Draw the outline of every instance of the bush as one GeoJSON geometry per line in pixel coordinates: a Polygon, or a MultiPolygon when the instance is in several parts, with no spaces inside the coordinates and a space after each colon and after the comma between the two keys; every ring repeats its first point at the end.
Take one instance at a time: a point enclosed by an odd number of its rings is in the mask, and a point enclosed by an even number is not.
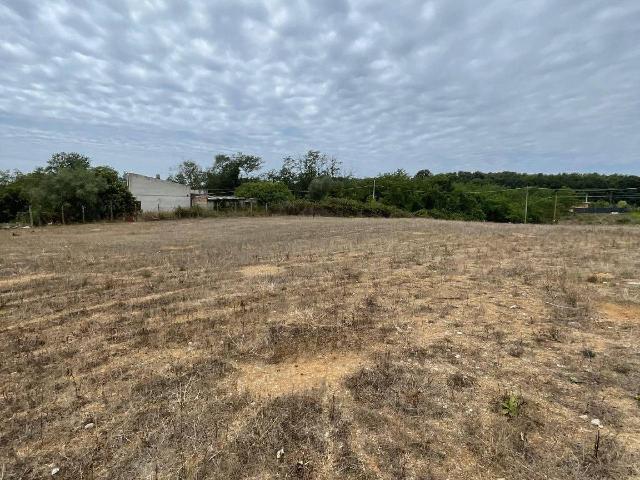
{"type": "Polygon", "coordinates": [[[257,199],[260,204],[272,204],[293,199],[293,196],[291,192],[283,182],[265,182],[255,181],[253,182],[248,182],[241,185],[235,190],[235,195],[240,197],[253,198],[257,199]]]}
{"type": "Polygon", "coordinates": [[[336,216],[355,217],[359,216],[372,217],[406,217],[410,215],[407,212],[392,206],[385,205],[380,203],[367,203],[354,200],[335,198],[328,198],[317,203],[310,200],[294,200],[280,203],[273,206],[272,212],[291,215],[313,215],[336,216]]]}

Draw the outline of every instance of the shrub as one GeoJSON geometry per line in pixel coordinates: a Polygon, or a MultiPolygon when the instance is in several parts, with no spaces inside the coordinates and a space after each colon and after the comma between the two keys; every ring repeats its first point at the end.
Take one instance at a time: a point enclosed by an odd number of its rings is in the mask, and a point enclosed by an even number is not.
{"type": "Polygon", "coordinates": [[[521,396],[514,393],[504,394],[501,399],[500,406],[502,414],[511,417],[517,417],[521,412],[522,406],[524,405],[524,401],[521,396]]]}
{"type": "Polygon", "coordinates": [[[375,202],[371,202],[367,203],[353,200],[338,198],[328,198],[319,202],[314,202],[310,200],[296,200],[284,202],[274,205],[273,210],[276,213],[292,215],[314,215],[356,217],[360,216],[369,217],[406,217],[410,215],[401,209],[375,202]]]}
{"type": "Polygon", "coordinates": [[[241,185],[235,190],[236,197],[237,196],[257,199],[260,204],[272,204],[293,199],[293,196],[291,192],[283,182],[264,182],[256,181],[254,182],[248,182],[241,185]]]}

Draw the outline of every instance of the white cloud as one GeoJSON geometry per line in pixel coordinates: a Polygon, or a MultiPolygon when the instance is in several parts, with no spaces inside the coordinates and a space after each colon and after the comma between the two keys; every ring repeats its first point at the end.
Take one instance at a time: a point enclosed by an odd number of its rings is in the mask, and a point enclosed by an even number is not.
{"type": "Polygon", "coordinates": [[[164,172],[186,157],[208,163],[216,152],[236,149],[263,154],[272,167],[284,156],[315,147],[340,157],[355,173],[368,174],[383,170],[429,168],[436,171],[458,169],[551,171],[576,169],[640,173],[640,90],[636,87],[640,72],[640,4],[634,0],[566,2],[534,0],[492,0],[481,5],[470,0],[386,2],[382,0],[282,1],[242,1],[116,0],[108,2],[69,0],[3,0],[0,19],[0,168],[29,168],[43,163],[50,152],[74,149],[93,155],[94,161],[149,173],[164,172]]]}

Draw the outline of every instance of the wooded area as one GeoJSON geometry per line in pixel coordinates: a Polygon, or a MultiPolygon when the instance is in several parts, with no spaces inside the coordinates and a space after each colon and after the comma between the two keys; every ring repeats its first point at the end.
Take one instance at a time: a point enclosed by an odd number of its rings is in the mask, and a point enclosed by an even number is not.
{"type": "MultiPolygon", "coordinates": [[[[211,167],[205,168],[192,161],[183,161],[168,179],[217,195],[235,195],[255,198],[262,204],[269,204],[275,212],[295,214],[312,210],[318,214],[384,216],[422,216],[435,218],[479,221],[549,223],[568,213],[570,207],[578,203],[590,202],[594,205],[637,206],[639,197],[640,177],[633,175],[606,175],[595,173],[532,174],[509,172],[458,172],[433,174],[425,168],[412,175],[401,169],[373,177],[360,178],[342,172],[341,161],[315,150],[309,150],[305,155],[285,157],[280,168],[258,174],[264,163],[259,156],[242,154],[216,155],[211,167]]],[[[135,213],[135,200],[127,188],[123,178],[113,168],[106,166],[92,167],[89,158],[81,154],[60,152],[53,155],[45,166],[28,173],[0,171],[0,222],[23,221],[29,215],[36,224],[90,221],[118,218],[135,213]]]]}

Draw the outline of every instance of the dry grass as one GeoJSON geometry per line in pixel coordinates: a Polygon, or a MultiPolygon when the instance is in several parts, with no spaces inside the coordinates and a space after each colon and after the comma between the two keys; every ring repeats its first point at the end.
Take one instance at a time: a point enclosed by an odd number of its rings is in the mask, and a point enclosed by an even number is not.
{"type": "Polygon", "coordinates": [[[208,219],[171,222],[55,227],[0,234],[0,470],[3,480],[52,477],[93,479],[254,478],[461,479],[634,478],[640,474],[640,229],[629,227],[529,226],[444,222],[420,220],[289,218],[208,219]],[[603,428],[591,425],[597,417],[603,428]]]}

